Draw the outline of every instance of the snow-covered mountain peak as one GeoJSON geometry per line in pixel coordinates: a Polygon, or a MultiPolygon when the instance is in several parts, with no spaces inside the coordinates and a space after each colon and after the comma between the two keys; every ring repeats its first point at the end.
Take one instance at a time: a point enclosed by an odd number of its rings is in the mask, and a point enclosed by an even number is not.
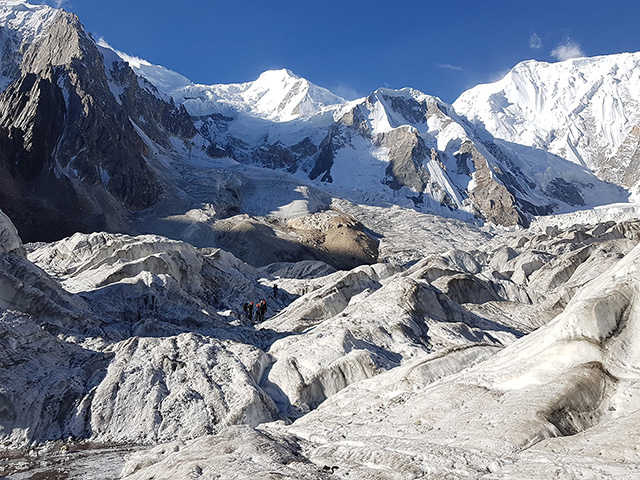
{"type": "Polygon", "coordinates": [[[313,84],[307,80],[296,75],[287,69],[265,71],[257,80],[249,83],[245,94],[247,99],[256,101],[256,111],[259,115],[275,120],[285,121],[297,118],[311,116],[328,106],[345,104],[345,100],[326,89],[313,84]]]}
{"type": "Polygon", "coordinates": [[[412,125],[418,127],[422,124],[421,130],[426,130],[428,119],[432,114],[445,114],[452,109],[438,98],[409,87],[397,90],[386,88],[380,88],[376,90],[363,100],[365,108],[371,112],[369,116],[372,132],[381,133],[406,125],[412,125]]]}
{"type": "Polygon", "coordinates": [[[21,36],[21,40],[29,42],[43,30],[58,11],[46,5],[33,5],[21,0],[6,0],[0,3],[0,26],[19,32],[21,36]]]}
{"type": "Polygon", "coordinates": [[[183,103],[192,116],[202,116],[218,113],[234,116],[239,113],[248,114],[255,117],[272,121],[282,122],[311,117],[328,109],[334,110],[347,103],[344,99],[323,88],[316,85],[286,69],[264,71],[255,81],[243,83],[215,85],[202,85],[196,84],[186,85],[165,91],[179,103],[183,103]]]}
{"type": "Polygon", "coordinates": [[[0,4],[0,12],[5,15],[9,12],[13,12],[17,14],[17,12],[27,12],[46,11],[50,11],[55,10],[47,5],[34,5],[24,0],[3,0],[0,4]]]}
{"type": "Polygon", "coordinates": [[[259,75],[258,79],[253,83],[267,83],[276,84],[280,82],[283,83],[300,80],[301,78],[289,69],[284,68],[282,69],[274,69],[265,71],[259,75]]]}
{"type": "Polygon", "coordinates": [[[245,113],[260,118],[275,121],[286,121],[310,117],[330,107],[340,106],[346,103],[344,99],[298,76],[289,69],[269,70],[264,72],[254,81],[243,83],[211,85],[197,84],[180,74],[164,67],[118,50],[110,46],[104,39],[100,39],[97,44],[104,49],[110,49],[120,58],[129,64],[136,74],[145,78],[155,85],[158,89],[179,103],[183,103],[192,116],[204,116],[216,113],[233,116],[237,113],[245,113]]]}
{"type": "Polygon", "coordinates": [[[401,89],[393,89],[381,87],[374,91],[373,94],[391,98],[392,97],[402,98],[410,100],[414,100],[420,103],[423,103],[429,101],[437,101],[443,103],[439,98],[426,94],[419,90],[409,87],[405,87],[401,89]]]}
{"type": "Polygon", "coordinates": [[[45,5],[33,5],[21,0],[8,0],[0,3],[0,52],[2,52],[0,78],[0,90],[4,90],[18,75],[19,67],[22,57],[23,45],[31,44],[35,39],[39,35],[47,28],[59,11],[45,5]]]}
{"type": "Polygon", "coordinates": [[[530,60],[518,64],[499,81],[489,84],[479,85],[463,93],[453,104],[456,111],[476,123],[481,125],[496,137],[509,141],[548,150],[569,160],[601,171],[603,163],[614,155],[634,125],[639,125],[640,118],[640,52],[594,57],[577,58],[555,63],[549,63],[530,60]]]}

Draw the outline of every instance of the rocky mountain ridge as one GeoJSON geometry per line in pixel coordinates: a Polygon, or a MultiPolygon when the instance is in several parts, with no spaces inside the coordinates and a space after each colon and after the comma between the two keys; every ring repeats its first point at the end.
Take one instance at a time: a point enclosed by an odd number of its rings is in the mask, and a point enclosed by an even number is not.
{"type": "Polygon", "coordinates": [[[61,10],[54,13],[30,44],[24,43],[19,47],[23,53],[16,77],[1,94],[2,184],[2,207],[15,219],[25,239],[52,240],[79,230],[122,229],[128,222],[129,212],[146,208],[156,202],[163,188],[144,158],[148,150],[137,129],[167,145],[169,134],[187,136],[196,134],[185,110],[158,99],[156,88],[139,80],[123,61],[105,65],[105,58],[75,16],[61,10]],[[123,92],[117,99],[111,92],[115,84],[123,92]],[[136,118],[143,126],[138,128],[129,118],[136,118]]]}

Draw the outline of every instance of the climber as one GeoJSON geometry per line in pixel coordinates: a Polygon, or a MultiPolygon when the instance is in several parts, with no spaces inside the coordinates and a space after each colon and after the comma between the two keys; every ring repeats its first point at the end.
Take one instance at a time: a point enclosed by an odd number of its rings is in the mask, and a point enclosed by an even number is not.
{"type": "Polygon", "coordinates": [[[256,322],[258,323],[262,321],[261,318],[261,301],[260,301],[256,303],[256,322]]]}
{"type": "Polygon", "coordinates": [[[253,302],[248,302],[250,303],[244,303],[243,305],[243,309],[247,318],[250,320],[252,320],[253,316],[253,302]]]}
{"type": "Polygon", "coordinates": [[[277,284],[274,284],[273,287],[273,298],[276,299],[277,297],[278,292],[278,288],[277,284]]]}
{"type": "Polygon", "coordinates": [[[266,313],[267,309],[267,305],[266,300],[263,299],[262,301],[261,310],[261,321],[264,321],[264,317],[266,313]]]}
{"type": "Polygon", "coordinates": [[[262,322],[264,320],[264,316],[266,312],[267,308],[266,302],[263,298],[256,306],[256,312],[257,320],[258,322],[262,322]]]}

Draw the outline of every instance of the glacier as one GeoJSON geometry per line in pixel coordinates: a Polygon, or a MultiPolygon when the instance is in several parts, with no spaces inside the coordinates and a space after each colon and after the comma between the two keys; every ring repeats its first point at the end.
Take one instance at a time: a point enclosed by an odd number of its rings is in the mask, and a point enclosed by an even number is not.
{"type": "MultiPolygon", "coordinates": [[[[244,477],[278,471],[287,478],[315,478],[349,473],[349,478],[409,478],[427,472],[473,478],[525,478],[528,474],[550,479],[556,470],[584,473],[596,478],[605,471],[625,475],[638,461],[635,451],[619,444],[594,451],[584,448],[593,440],[634,438],[621,432],[635,378],[632,367],[633,297],[640,227],[632,214],[630,219],[569,226],[532,225],[529,230],[473,232],[463,223],[447,225],[455,237],[468,241],[469,250],[430,250],[401,234],[390,252],[413,248],[419,261],[405,268],[384,263],[339,272],[315,262],[282,264],[256,269],[221,250],[198,249],[186,243],[150,235],[79,234],[54,244],[22,245],[8,219],[3,215],[2,292],[16,292],[3,300],[3,364],[20,365],[3,369],[3,419],[13,418],[13,427],[3,432],[8,449],[44,441],[41,460],[29,460],[27,472],[56,472],[58,449],[65,458],[78,458],[82,448],[90,448],[89,461],[71,463],[73,469],[100,477],[92,468],[112,461],[123,444],[138,445],[117,463],[125,478],[173,478],[197,471],[244,477]],[[268,297],[270,318],[255,327],[240,314],[242,299],[268,297]],[[271,298],[273,282],[279,284],[279,298],[271,298]],[[66,436],[85,440],[57,443],[66,436]]],[[[401,223],[422,227],[428,219],[409,210],[401,223]]],[[[20,474],[20,464],[0,462],[4,473],[20,474]]],[[[434,239],[440,226],[433,216],[434,239]]]]}

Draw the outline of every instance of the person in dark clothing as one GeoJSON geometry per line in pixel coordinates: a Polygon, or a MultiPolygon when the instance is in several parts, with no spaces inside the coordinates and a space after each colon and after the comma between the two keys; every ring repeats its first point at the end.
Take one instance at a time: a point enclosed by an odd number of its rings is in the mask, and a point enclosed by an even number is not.
{"type": "Polygon", "coordinates": [[[263,298],[256,306],[256,312],[257,320],[258,322],[262,322],[267,309],[267,305],[265,300],[263,298]]]}
{"type": "Polygon", "coordinates": [[[253,307],[253,302],[248,302],[250,303],[244,303],[243,305],[243,309],[247,318],[250,320],[252,320],[253,316],[253,311],[254,305],[253,307]]]}
{"type": "Polygon", "coordinates": [[[261,302],[260,300],[257,304],[256,302],[256,322],[258,323],[262,321],[260,316],[261,312],[261,302]]]}
{"type": "Polygon", "coordinates": [[[273,287],[273,298],[276,299],[277,297],[278,292],[278,288],[277,284],[274,284],[273,287]]]}

